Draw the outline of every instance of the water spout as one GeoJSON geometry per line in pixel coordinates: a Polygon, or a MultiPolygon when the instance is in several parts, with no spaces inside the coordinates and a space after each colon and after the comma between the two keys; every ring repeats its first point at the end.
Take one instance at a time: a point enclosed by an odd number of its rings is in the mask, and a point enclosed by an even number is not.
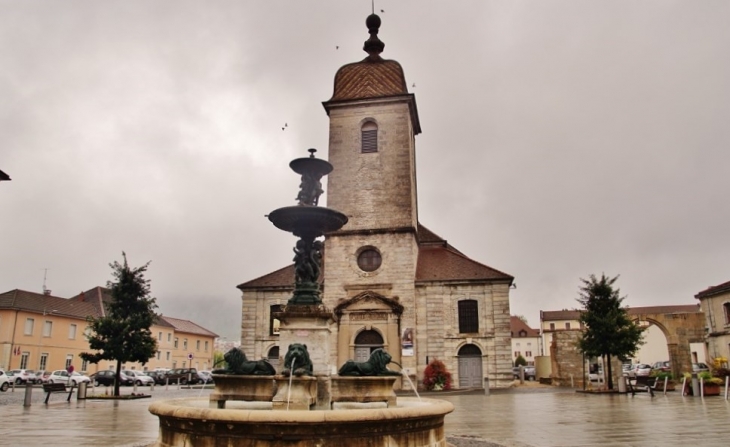
{"type": "Polygon", "coordinates": [[[406,379],[407,380],[418,399],[421,401],[421,398],[418,392],[416,387],[413,383],[405,370],[399,363],[392,360],[389,362],[392,363],[396,365],[401,368],[401,373],[406,379]]]}
{"type": "Polygon", "coordinates": [[[288,390],[287,391],[287,411],[289,410],[290,400],[292,385],[292,381],[294,374],[295,367],[296,357],[292,357],[292,362],[290,367],[289,386],[288,390]]]}

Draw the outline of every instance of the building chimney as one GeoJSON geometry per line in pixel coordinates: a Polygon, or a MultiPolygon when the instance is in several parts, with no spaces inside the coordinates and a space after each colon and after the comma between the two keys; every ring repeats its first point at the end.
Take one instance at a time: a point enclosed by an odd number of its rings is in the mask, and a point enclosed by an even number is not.
{"type": "Polygon", "coordinates": [[[43,294],[47,296],[50,296],[52,291],[49,289],[43,289],[43,294]]]}

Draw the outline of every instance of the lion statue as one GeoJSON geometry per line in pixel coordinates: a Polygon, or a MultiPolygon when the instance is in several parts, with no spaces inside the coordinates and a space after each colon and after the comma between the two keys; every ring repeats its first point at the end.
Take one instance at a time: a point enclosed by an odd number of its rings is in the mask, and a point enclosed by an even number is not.
{"type": "Polygon", "coordinates": [[[224,359],[227,364],[227,368],[223,369],[217,369],[212,371],[213,374],[244,375],[275,375],[276,372],[273,366],[265,360],[249,361],[243,351],[239,348],[233,347],[224,355],[224,359]]]}
{"type": "Polygon", "coordinates": [[[287,352],[284,359],[284,368],[282,372],[283,376],[289,376],[293,374],[296,376],[309,375],[313,375],[313,367],[306,344],[294,343],[289,345],[287,352]]]}
{"type": "Polygon", "coordinates": [[[396,375],[401,376],[400,372],[390,370],[385,366],[392,362],[392,357],[382,348],[373,350],[367,362],[357,362],[349,360],[339,369],[338,374],[341,376],[381,376],[396,375]]]}

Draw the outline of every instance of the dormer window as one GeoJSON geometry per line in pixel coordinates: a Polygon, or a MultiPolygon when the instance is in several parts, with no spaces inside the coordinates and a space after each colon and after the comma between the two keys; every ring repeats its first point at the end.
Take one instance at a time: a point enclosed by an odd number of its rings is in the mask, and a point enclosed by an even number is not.
{"type": "Polygon", "coordinates": [[[377,134],[378,128],[376,122],[369,121],[364,123],[361,129],[361,153],[372,153],[378,151],[377,142],[377,134]]]}

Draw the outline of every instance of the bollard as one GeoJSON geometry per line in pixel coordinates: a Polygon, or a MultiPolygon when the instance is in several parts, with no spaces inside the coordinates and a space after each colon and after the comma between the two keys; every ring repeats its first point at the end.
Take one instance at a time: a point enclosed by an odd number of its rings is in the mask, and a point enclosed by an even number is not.
{"type": "Polygon", "coordinates": [[[485,395],[489,395],[490,394],[489,385],[489,379],[490,378],[486,377],[484,379],[484,393],[485,395]]]}
{"type": "Polygon", "coordinates": [[[152,382],[150,390],[153,391],[154,391],[155,383],[156,385],[156,380],[152,380],[154,381],[152,382]]]}
{"type": "Polygon", "coordinates": [[[619,393],[627,393],[626,377],[622,375],[622,376],[619,377],[618,385],[619,391],[619,393]]]}
{"type": "Polygon", "coordinates": [[[169,388],[169,377],[166,377],[165,380],[165,390],[167,391],[169,388]]]}
{"type": "Polygon", "coordinates": [[[29,381],[26,385],[24,400],[24,402],[23,406],[26,407],[30,407],[31,405],[32,391],[32,385],[29,381]]]}
{"type": "Polygon", "coordinates": [[[135,380],[133,387],[133,393],[135,393],[136,395],[137,391],[137,386],[138,386],[136,381],[135,380]]]}
{"type": "Polygon", "coordinates": [[[668,377],[665,377],[664,386],[663,394],[666,395],[668,383],[668,377]]]}
{"type": "Polygon", "coordinates": [[[700,390],[700,397],[703,398],[704,398],[704,380],[701,376],[699,380],[700,390]]]}
{"type": "Polygon", "coordinates": [[[77,395],[77,400],[84,400],[86,399],[87,391],[87,383],[85,382],[81,382],[78,384],[77,395]]]}
{"type": "Polygon", "coordinates": [[[700,396],[700,390],[697,373],[692,373],[691,376],[691,383],[693,395],[694,397],[700,396]]]}
{"type": "Polygon", "coordinates": [[[519,374],[520,384],[524,384],[524,367],[525,366],[521,365],[519,367],[519,374]]]}
{"type": "Polygon", "coordinates": [[[725,379],[725,400],[728,400],[728,392],[730,381],[730,376],[726,376],[725,379]]]}
{"type": "Polygon", "coordinates": [[[688,395],[687,394],[686,381],[686,377],[683,377],[682,386],[682,396],[688,395]]]}
{"type": "Polygon", "coordinates": [[[177,389],[179,390],[181,389],[180,384],[180,378],[178,378],[177,381],[177,389]]]}

